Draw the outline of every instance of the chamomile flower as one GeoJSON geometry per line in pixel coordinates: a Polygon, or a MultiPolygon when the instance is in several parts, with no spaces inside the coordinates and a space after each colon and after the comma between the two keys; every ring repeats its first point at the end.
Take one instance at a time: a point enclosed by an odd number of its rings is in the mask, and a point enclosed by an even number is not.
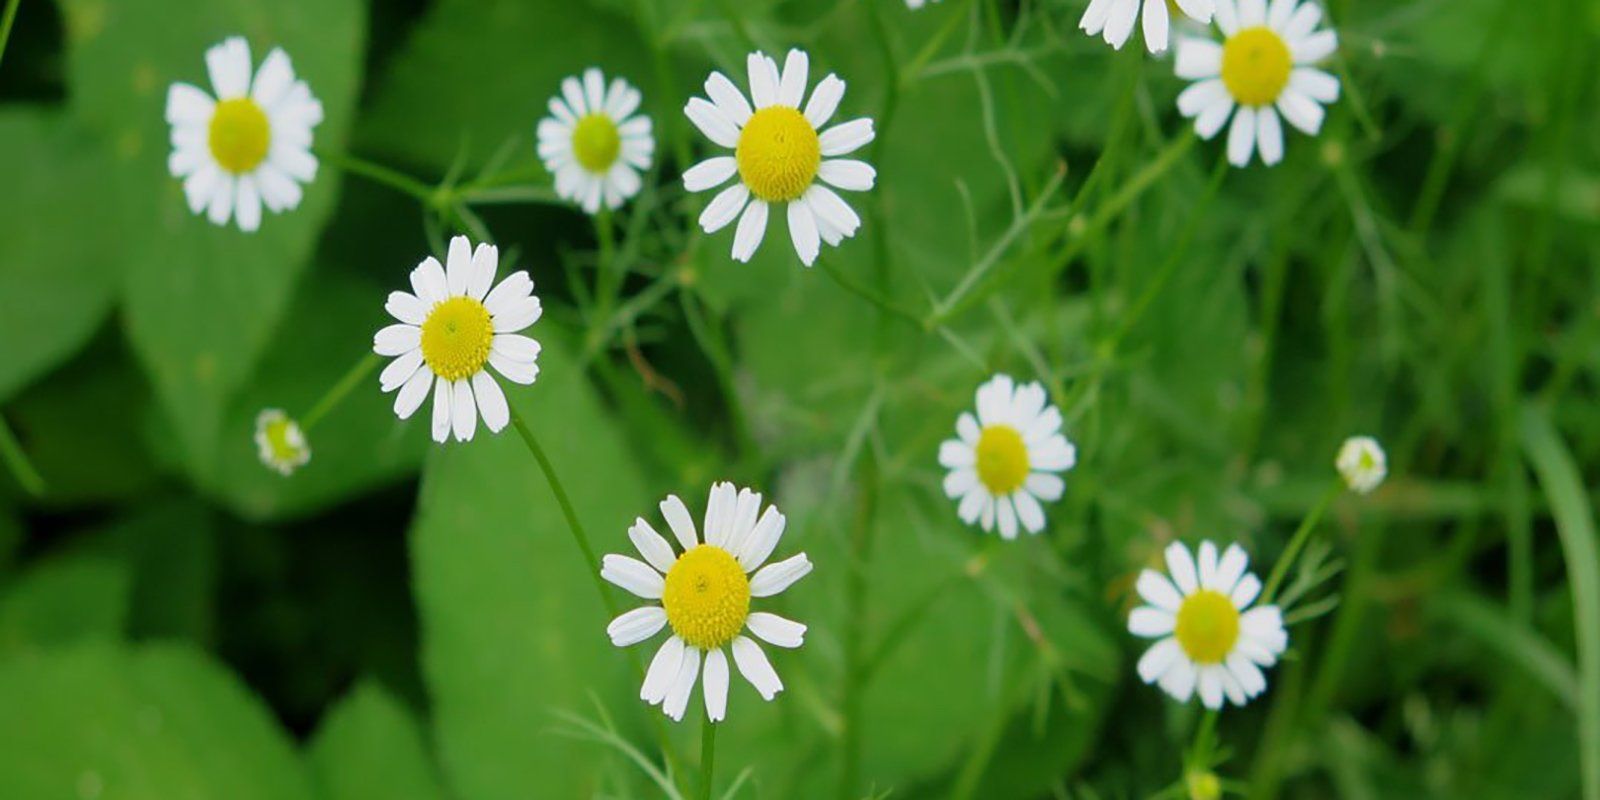
{"type": "Polygon", "coordinates": [[[1359,494],[1367,494],[1373,491],[1385,480],[1387,472],[1386,454],[1377,440],[1369,436],[1355,436],[1344,440],[1336,459],[1336,468],[1349,489],[1359,494]]]}
{"type": "Polygon", "coordinates": [[[286,477],[309,461],[311,453],[307,440],[297,422],[280,409],[264,409],[256,418],[254,440],[257,446],[259,458],[264,465],[286,477]]]}
{"type": "Polygon", "coordinates": [[[443,443],[452,432],[457,442],[473,439],[479,415],[491,432],[499,433],[509,421],[509,408],[503,391],[486,366],[517,384],[533,384],[538,373],[539,342],[517,333],[533,324],[542,314],[541,302],[532,292],[534,284],[526,271],[514,272],[491,289],[498,266],[498,250],[494,245],[479,244],[474,252],[466,236],[451,239],[445,265],[430,256],[409,274],[413,293],[392,291],[384,308],[399,321],[377,331],[373,350],[380,356],[395,357],[379,376],[383,392],[398,391],[393,410],[401,420],[410,418],[433,388],[432,437],[443,443]]]}
{"type": "Polygon", "coordinates": [[[925,5],[929,3],[939,2],[939,0],[906,0],[906,4],[910,9],[915,10],[921,9],[925,5]]]}
{"type": "Polygon", "coordinates": [[[1195,131],[1208,141],[1232,118],[1227,145],[1228,162],[1241,167],[1247,165],[1257,150],[1263,163],[1270,166],[1282,161],[1284,144],[1280,116],[1302,132],[1316,136],[1325,115],[1322,106],[1338,100],[1340,86],[1336,77],[1314,66],[1337,50],[1337,36],[1332,30],[1316,30],[1323,11],[1315,3],[1296,0],[1272,0],[1269,10],[1266,0],[1216,0],[1216,23],[1225,36],[1221,44],[1206,38],[1184,38],[1179,41],[1175,69],[1179,77],[1195,81],[1176,98],[1181,115],[1195,118],[1195,131]]]}
{"type": "Polygon", "coordinates": [[[686,505],[673,494],[660,503],[660,510],[680,548],[676,549],[642,518],[637,519],[627,533],[644,560],[610,553],[604,557],[601,575],[606,580],[642,598],[659,601],[621,614],[608,625],[607,634],[618,648],[643,642],[668,626],[672,632],[649,663],[639,696],[651,705],[661,705],[666,715],[681,722],[697,679],[701,680],[706,711],[711,722],[725,718],[729,680],[728,656],[762,697],[769,701],[785,688],[755,638],[785,649],[802,645],[807,626],[771,613],[750,610],[751,599],[778,595],[813,569],[805,553],[763,566],[784,533],[786,518],[770,504],[761,514],[762,495],[725,482],[712,485],[704,521],[704,540],[700,540],[686,505]]]}
{"type": "Polygon", "coordinates": [[[188,206],[195,215],[204,212],[213,224],[225,225],[232,216],[241,231],[253,232],[260,226],[262,205],[275,214],[297,207],[302,197],[301,185],[314,180],[319,162],[311,153],[312,129],[323,120],[323,108],[303,80],[297,80],[286,52],[275,47],[253,74],[249,46],[243,37],[234,36],[207,50],[205,57],[215,97],[195,85],[178,82],[169,87],[165,115],[171,127],[172,152],[168,164],[171,176],[182,179],[188,206]]]}
{"type": "Polygon", "coordinates": [[[590,67],[581,77],[568,77],[562,82],[561,94],[549,100],[550,115],[537,125],[538,152],[547,170],[555,176],[555,186],[558,196],[579,203],[585,212],[595,214],[602,206],[613,210],[638,193],[641,187],[640,171],[649,170],[655,146],[650,118],[635,114],[641,103],[641,93],[621,78],[613,78],[608,87],[600,69],[590,67]]]}
{"type": "Polygon", "coordinates": [[[1065,481],[1057,474],[1075,466],[1076,450],[1060,431],[1062,420],[1059,411],[1047,402],[1046,390],[1037,382],[1017,386],[1011,377],[1001,373],[976,390],[977,416],[965,411],[957,418],[957,438],[941,443],[938,462],[950,470],[943,483],[947,497],[959,500],[957,514],[967,524],[979,523],[984,531],[993,530],[997,523],[1002,538],[1016,538],[1019,523],[1030,533],[1039,533],[1046,523],[1041,501],[1053,502],[1062,496],[1065,481]]]}
{"type": "Polygon", "coordinates": [[[1239,707],[1265,690],[1266,680],[1261,668],[1272,666],[1287,647],[1287,635],[1280,610],[1276,605],[1251,606],[1263,588],[1259,578],[1247,571],[1248,555],[1235,543],[1219,557],[1216,545],[1204,540],[1198,550],[1198,566],[1187,547],[1178,541],[1168,546],[1165,556],[1170,578],[1148,568],[1140,574],[1135,588],[1147,604],[1134,609],[1129,619],[1129,630],[1136,636],[1159,639],[1137,662],[1137,673],[1146,684],[1155,683],[1179,702],[1187,702],[1197,689],[1205,708],[1219,709],[1226,699],[1239,707]]]}
{"type": "Polygon", "coordinates": [[[1142,9],[1142,28],[1147,51],[1153,54],[1164,52],[1168,47],[1170,17],[1175,13],[1201,23],[1209,23],[1213,14],[1214,0],[1092,0],[1080,20],[1079,27],[1090,36],[1100,36],[1118,51],[1130,37],[1142,9]]]}
{"type": "Polygon", "coordinates": [[[834,247],[857,231],[862,221],[855,211],[828,186],[849,191],[867,191],[875,184],[875,169],[861,160],[840,158],[871,142],[875,136],[872,119],[858,118],[824,129],[843,97],[846,83],[831,73],[821,80],[805,100],[810,60],[804,51],[790,50],[781,74],[775,61],[761,52],[748,54],[750,100],[721,72],[712,72],[704,85],[708,99],[693,97],[685,107],[686,116],[714,143],[734,153],[710,158],[684,172],[685,189],[696,192],[712,189],[736,177],[735,182],[715,196],[700,215],[699,225],[711,234],[738,220],[731,255],[737,261],[748,262],[762,241],[772,208],[783,209],[795,251],[805,266],[813,265],[823,241],[834,247]]]}

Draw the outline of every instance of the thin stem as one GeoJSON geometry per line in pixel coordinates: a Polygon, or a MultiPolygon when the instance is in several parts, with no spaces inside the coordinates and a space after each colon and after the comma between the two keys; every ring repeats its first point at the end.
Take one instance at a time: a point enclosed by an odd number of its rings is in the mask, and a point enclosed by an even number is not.
{"type": "Polygon", "coordinates": [[[1342,486],[1336,479],[1323,494],[1317,503],[1304,519],[1275,565],[1261,594],[1259,605],[1266,605],[1271,603],[1290,566],[1297,560],[1300,551],[1308,539],[1310,534],[1331,502],[1341,492],[1342,486]]]}
{"type": "MultiPolygon", "coordinates": [[[[29,459],[4,418],[0,416],[0,459],[3,459],[23,490],[35,497],[42,495],[46,487],[42,477],[29,459]]],[[[14,11],[14,1],[11,7],[14,11]]]]}
{"type": "Polygon", "coordinates": [[[359,176],[409,195],[431,208],[436,208],[439,204],[439,196],[434,188],[411,176],[389,167],[342,153],[325,151],[317,151],[317,156],[324,161],[347,173],[359,176]]]}
{"type": "Polygon", "coordinates": [[[828,259],[819,257],[816,263],[838,286],[868,302],[889,315],[900,318],[921,329],[925,328],[924,319],[919,315],[904,308],[864,286],[839,271],[828,259]]]}
{"type": "Polygon", "coordinates": [[[960,23],[967,18],[968,11],[974,0],[966,0],[960,8],[954,9],[948,14],[944,23],[905,67],[901,69],[899,78],[903,86],[918,78],[919,74],[941,47],[955,31],[960,23]]]}
{"type": "Polygon", "coordinates": [[[301,430],[308,432],[319,421],[337,406],[349,392],[372,372],[382,359],[375,353],[368,352],[339,379],[300,420],[301,430]]]}
{"type": "Polygon", "coordinates": [[[717,726],[707,715],[703,720],[700,796],[701,800],[709,800],[712,796],[712,790],[714,773],[715,735],[717,726]]]}
{"type": "Polygon", "coordinates": [[[600,575],[600,563],[596,556],[587,534],[582,526],[566,492],[542,446],[523,420],[519,412],[511,406],[511,422],[538,463],[557,502],[568,524],[569,529],[586,562],[587,569],[608,612],[609,617],[615,617],[617,613],[615,602],[600,575]]]}
{"type": "Polygon", "coordinates": [[[867,589],[866,572],[870,551],[872,528],[876,512],[878,472],[875,458],[870,448],[862,452],[858,489],[857,505],[850,536],[850,558],[846,600],[849,611],[844,643],[846,660],[842,703],[843,733],[843,762],[840,774],[839,797],[844,798],[857,797],[855,789],[859,778],[861,754],[861,712],[865,659],[863,622],[867,589]]]}
{"type": "Polygon", "coordinates": [[[8,0],[3,16],[0,20],[0,57],[2,57],[20,4],[20,0],[8,0]]]}

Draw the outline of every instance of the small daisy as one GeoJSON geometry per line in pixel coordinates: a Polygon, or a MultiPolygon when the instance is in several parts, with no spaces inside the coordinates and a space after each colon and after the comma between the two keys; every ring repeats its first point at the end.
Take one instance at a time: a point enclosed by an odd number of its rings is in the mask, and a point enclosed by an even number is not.
{"type": "Polygon", "coordinates": [[[1182,116],[1196,118],[1195,130],[1204,140],[1214,137],[1232,115],[1227,147],[1227,159],[1236,166],[1248,165],[1253,152],[1259,150],[1262,162],[1271,167],[1283,158],[1283,136],[1279,115],[1305,133],[1316,136],[1325,115],[1321,104],[1336,102],[1340,88],[1337,78],[1313,66],[1330,55],[1337,49],[1337,35],[1331,30],[1315,31],[1323,13],[1315,3],[1296,0],[1273,0],[1269,11],[1265,0],[1216,0],[1216,23],[1225,35],[1222,45],[1206,38],[1184,38],[1179,41],[1175,69],[1178,76],[1195,82],[1178,96],[1177,104],[1182,116]]]}
{"type": "Polygon", "coordinates": [[[1142,27],[1148,52],[1155,54],[1168,50],[1169,19],[1174,13],[1203,24],[1211,22],[1215,0],[1092,0],[1079,22],[1080,28],[1090,36],[1099,35],[1118,51],[1130,37],[1142,7],[1142,27]]]}
{"type": "Polygon", "coordinates": [[[602,578],[640,597],[661,602],[622,613],[608,625],[607,633],[617,647],[641,643],[669,625],[672,632],[650,661],[639,696],[651,705],[660,705],[670,718],[681,721],[697,678],[703,674],[703,695],[709,720],[719,723],[725,716],[729,680],[728,651],[739,671],[767,701],[785,688],[761,648],[745,631],[774,646],[793,649],[802,645],[807,626],[770,613],[750,610],[750,599],[778,595],[813,569],[805,553],[763,567],[784,532],[786,518],[770,504],[760,515],[762,495],[724,482],[712,486],[704,520],[705,541],[701,543],[686,505],[673,494],[660,503],[661,512],[682,550],[678,552],[641,517],[629,530],[629,537],[645,561],[610,553],[603,558],[602,578]]]}
{"type": "Polygon", "coordinates": [[[1359,494],[1368,494],[1377,488],[1387,476],[1386,454],[1377,440],[1369,436],[1356,436],[1344,440],[1336,459],[1336,467],[1349,489],[1359,494]]]}
{"type": "Polygon", "coordinates": [[[939,2],[939,0],[906,0],[906,4],[910,9],[915,10],[921,9],[924,5],[935,2],[939,2]]]}
{"type": "Polygon", "coordinates": [[[551,115],[537,125],[538,152],[547,170],[555,176],[555,188],[560,197],[578,202],[587,213],[596,214],[602,205],[613,210],[638,193],[641,187],[640,172],[650,169],[655,144],[649,117],[634,114],[641,102],[641,93],[621,78],[614,78],[607,87],[601,70],[590,67],[580,78],[568,77],[562,83],[562,95],[549,99],[551,115]]]}
{"type": "Polygon", "coordinates": [[[1060,431],[1062,420],[1059,411],[1047,402],[1046,392],[1038,382],[1017,386],[1009,375],[1000,374],[976,390],[977,416],[965,411],[957,419],[958,438],[941,443],[938,462],[950,470],[943,483],[948,498],[959,499],[958,516],[968,525],[979,522],[984,531],[994,530],[997,519],[1001,536],[1008,540],[1017,536],[1018,522],[1030,533],[1040,533],[1046,522],[1040,501],[1053,502],[1062,496],[1065,481],[1056,474],[1074,467],[1077,451],[1060,431]]]}
{"type": "Polygon", "coordinates": [[[1279,608],[1275,604],[1249,608],[1263,587],[1257,576],[1247,572],[1248,556],[1237,544],[1230,545],[1219,559],[1216,545],[1206,540],[1199,547],[1198,568],[1187,547],[1176,541],[1164,552],[1171,579],[1147,568],[1137,579],[1137,592],[1147,604],[1134,609],[1129,619],[1129,631],[1137,636],[1160,639],[1138,660],[1137,671],[1144,683],[1156,683],[1179,702],[1186,702],[1197,689],[1205,708],[1219,709],[1225,698],[1240,707],[1267,687],[1261,667],[1271,667],[1287,646],[1287,635],[1279,608]]]}
{"type": "Polygon", "coordinates": [[[169,172],[181,180],[192,213],[205,212],[212,223],[224,226],[232,215],[241,231],[252,232],[259,228],[262,203],[275,214],[297,207],[303,195],[300,184],[309,183],[316,176],[318,161],[311,153],[312,129],[323,120],[323,108],[304,81],[296,79],[288,55],[275,47],[252,77],[252,60],[246,39],[234,36],[208,50],[205,57],[215,98],[196,86],[179,82],[169,86],[165,116],[172,128],[169,172]]]}
{"type": "Polygon", "coordinates": [[[431,255],[409,274],[414,294],[401,291],[391,292],[384,308],[400,322],[384,327],[375,334],[374,349],[379,356],[395,357],[379,376],[383,392],[399,390],[393,409],[401,420],[411,417],[433,387],[432,439],[444,443],[453,430],[457,442],[473,439],[479,414],[490,431],[498,434],[509,421],[509,409],[503,391],[484,366],[489,365],[508,380],[525,385],[535,382],[540,344],[532,338],[516,333],[533,324],[542,314],[540,301],[532,292],[534,284],[526,271],[514,272],[489,291],[499,264],[496,246],[480,243],[474,252],[466,236],[452,238],[444,267],[431,255]]]}
{"type": "Polygon", "coordinates": [[[817,84],[801,111],[810,69],[807,54],[797,49],[789,52],[781,76],[774,60],[758,51],[747,56],[751,103],[721,72],[712,72],[704,85],[708,99],[692,98],[684,109],[689,118],[714,144],[735,150],[733,154],[709,158],[684,172],[685,189],[694,193],[718,187],[737,175],[737,181],[716,195],[698,219],[706,233],[716,232],[738,219],[732,250],[734,260],[747,263],[763,239],[771,206],[784,207],[791,240],[804,266],[812,266],[824,241],[834,247],[857,231],[861,222],[857,213],[826,184],[848,191],[869,191],[875,182],[875,169],[861,160],[839,158],[871,142],[875,135],[872,119],[858,118],[821,130],[837,110],[846,84],[831,72],[817,84]]]}
{"type": "Polygon", "coordinates": [[[264,465],[286,477],[309,461],[311,453],[307,440],[297,422],[280,409],[265,409],[258,414],[256,421],[254,439],[258,449],[258,456],[264,465]]]}

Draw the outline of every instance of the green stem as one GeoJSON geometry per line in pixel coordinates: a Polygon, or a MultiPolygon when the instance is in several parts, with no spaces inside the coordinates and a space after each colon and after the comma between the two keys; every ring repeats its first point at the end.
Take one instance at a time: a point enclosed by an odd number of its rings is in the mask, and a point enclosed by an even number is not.
{"type": "Polygon", "coordinates": [[[339,379],[300,420],[301,431],[309,432],[311,428],[337,406],[349,392],[372,372],[382,359],[374,353],[368,352],[339,379]]]}
{"type": "Polygon", "coordinates": [[[1266,605],[1271,603],[1288,570],[1297,559],[1300,551],[1309,538],[1310,534],[1333,499],[1339,495],[1342,486],[1336,479],[1323,494],[1317,503],[1302,521],[1285,550],[1276,563],[1260,596],[1259,605],[1266,605]]]}
{"type": "Polygon", "coordinates": [[[0,20],[0,57],[2,57],[20,4],[20,0],[8,0],[3,16],[0,20]]]}
{"type": "Polygon", "coordinates": [[[842,273],[826,258],[819,256],[816,263],[838,286],[868,302],[883,312],[906,321],[920,329],[926,328],[923,318],[919,315],[904,308],[864,286],[842,273]]]}
{"type": "Polygon", "coordinates": [[[715,735],[717,726],[708,716],[703,718],[700,796],[701,800],[709,800],[712,796],[713,779],[714,775],[715,735]]]}
{"type": "Polygon", "coordinates": [[[414,197],[428,207],[433,208],[438,207],[440,199],[436,190],[416,178],[389,167],[342,153],[325,151],[317,151],[317,157],[346,173],[359,176],[414,197]]]}
{"type": "Polygon", "coordinates": [[[22,489],[32,496],[37,497],[44,493],[46,486],[40,474],[27,457],[25,452],[4,418],[0,416],[0,459],[4,460],[22,489]]]}
{"type": "Polygon", "coordinates": [[[850,536],[850,558],[846,599],[848,611],[844,643],[846,659],[842,708],[843,728],[843,763],[840,775],[839,796],[846,799],[856,797],[855,789],[859,779],[861,750],[861,709],[865,659],[863,623],[867,589],[867,563],[870,553],[872,527],[875,516],[878,485],[878,469],[872,452],[870,448],[862,451],[858,489],[858,499],[850,536]]]}
{"type": "Polygon", "coordinates": [[[557,502],[567,522],[570,531],[585,560],[587,569],[608,612],[609,617],[614,617],[618,614],[615,602],[600,575],[601,564],[561,482],[545,451],[513,405],[511,410],[511,422],[538,463],[557,502]]]}
{"type": "Polygon", "coordinates": [[[909,84],[917,78],[922,70],[953,33],[961,22],[966,19],[973,0],[967,0],[960,7],[952,10],[948,15],[944,23],[905,67],[900,70],[900,80],[902,84],[909,84]]]}

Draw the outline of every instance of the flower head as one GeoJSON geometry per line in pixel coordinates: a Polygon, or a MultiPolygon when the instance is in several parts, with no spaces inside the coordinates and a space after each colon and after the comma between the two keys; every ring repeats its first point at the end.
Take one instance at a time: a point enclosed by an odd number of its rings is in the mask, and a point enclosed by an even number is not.
{"type": "Polygon", "coordinates": [[[701,541],[686,506],[676,495],[669,495],[659,507],[680,548],[676,549],[640,517],[627,534],[644,560],[613,554],[604,556],[601,576],[608,581],[644,599],[660,601],[620,614],[606,629],[616,647],[638,644],[670,626],[671,633],[650,662],[641,690],[641,699],[652,705],[660,704],[669,717],[681,721],[697,678],[701,678],[707,715],[714,723],[725,717],[729,681],[728,652],[739,670],[765,700],[770,700],[784,688],[761,647],[744,632],[777,647],[794,648],[801,646],[807,626],[764,611],[750,612],[751,599],[777,595],[811,571],[812,564],[804,553],[764,566],[785,530],[786,518],[772,505],[761,512],[762,495],[724,482],[711,487],[701,541]]]}
{"type": "Polygon", "coordinates": [[[790,50],[781,75],[775,60],[758,51],[747,56],[751,101],[721,72],[712,72],[704,85],[708,99],[691,98],[684,110],[696,127],[717,145],[732,149],[734,154],[712,157],[687,170],[683,177],[686,189],[695,192],[712,189],[737,176],[737,180],[714,197],[698,219],[706,233],[717,232],[738,218],[732,251],[733,259],[747,263],[763,239],[771,207],[784,208],[791,240],[804,266],[812,266],[823,242],[836,246],[858,230],[861,219],[828,185],[851,192],[872,189],[876,171],[863,161],[839,158],[873,141],[873,120],[860,117],[823,130],[843,98],[845,83],[832,73],[823,78],[805,101],[809,64],[806,52],[790,50]]]}
{"type": "Polygon", "coordinates": [[[258,451],[258,456],[264,465],[286,477],[309,461],[312,452],[298,423],[279,409],[265,409],[259,413],[256,419],[254,438],[258,451]]]}
{"type": "Polygon", "coordinates": [[[1179,41],[1175,68],[1177,76],[1194,81],[1176,100],[1182,115],[1195,118],[1195,131],[1206,140],[1216,135],[1232,116],[1226,155],[1234,166],[1246,166],[1256,150],[1266,166],[1277,164],[1283,158],[1283,137],[1280,116],[1305,133],[1316,136],[1325,114],[1321,105],[1336,101],[1340,87],[1336,77],[1313,66],[1337,50],[1337,35],[1331,30],[1315,31],[1322,12],[1315,3],[1296,0],[1273,0],[1269,11],[1266,0],[1216,0],[1216,23],[1226,37],[1220,45],[1210,39],[1184,38],[1179,41]]]}
{"type": "Polygon", "coordinates": [[[561,94],[548,101],[551,114],[537,125],[538,152],[547,170],[555,176],[555,189],[560,197],[577,202],[589,214],[597,213],[603,202],[606,208],[615,209],[641,189],[640,171],[649,170],[655,146],[650,118],[635,114],[641,104],[640,92],[621,78],[613,78],[608,87],[600,69],[590,67],[580,78],[568,77],[562,83],[561,94]]]}
{"type": "Polygon", "coordinates": [[[189,207],[195,215],[204,211],[212,224],[225,225],[232,216],[242,231],[258,230],[263,204],[275,214],[297,207],[303,195],[300,185],[312,181],[319,163],[311,153],[312,129],[323,120],[323,108],[304,81],[296,79],[287,53],[275,47],[253,74],[249,46],[243,37],[234,36],[208,50],[205,57],[215,97],[190,83],[174,83],[169,87],[165,115],[171,129],[170,174],[181,179],[189,207]]]}
{"type": "Polygon", "coordinates": [[[503,391],[485,367],[492,366],[501,375],[518,384],[532,384],[537,376],[538,341],[516,333],[533,324],[542,314],[540,300],[532,294],[533,282],[526,271],[514,272],[490,290],[499,263],[495,245],[479,244],[474,252],[466,236],[452,238],[445,266],[430,256],[411,272],[410,279],[414,294],[396,290],[389,295],[385,309],[400,322],[380,329],[373,340],[376,354],[394,358],[379,376],[383,392],[398,391],[393,410],[401,420],[411,417],[433,387],[432,436],[441,443],[453,432],[457,441],[472,440],[480,413],[489,431],[497,433],[509,422],[509,408],[503,391]]]}
{"type": "Polygon", "coordinates": [[[1336,459],[1336,468],[1349,489],[1360,494],[1368,494],[1377,488],[1387,476],[1386,454],[1377,440],[1369,436],[1354,436],[1345,440],[1341,446],[1336,459]]]}
{"type": "Polygon", "coordinates": [[[1175,10],[1188,18],[1200,23],[1209,23],[1212,18],[1214,6],[1213,0],[1092,0],[1079,22],[1080,28],[1090,36],[1100,35],[1118,51],[1130,37],[1142,7],[1142,26],[1147,50],[1152,54],[1164,52],[1168,46],[1170,14],[1175,10]]]}
{"type": "Polygon", "coordinates": [[[1157,684],[1175,699],[1185,703],[1197,689],[1206,708],[1220,709],[1225,698],[1240,707],[1267,687],[1262,667],[1271,667],[1287,646],[1287,634],[1277,605],[1250,607],[1263,588],[1258,578],[1247,571],[1248,557],[1237,544],[1230,545],[1219,559],[1217,547],[1209,540],[1200,544],[1198,567],[1188,548],[1178,541],[1168,546],[1165,555],[1170,577],[1146,568],[1137,579],[1137,592],[1147,604],[1134,609],[1129,619],[1129,631],[1137,636],[1159,640],[1143,654],[1136,667],[1142,681],[1157,684]]]}
{"type": "Polygon", "coordinates": [[[966,524],[980,523],[983,531],[993,530],[997,522],[1001,536],[1009,540],[1017,535],[1019,521],[1029,533],[1039,533],[1046,523],[1040,500],[1051,503],[1061,497],[1065,483],[1057,473],[1072,469],[1076,460],[1075,446],[1060,432],[1062,421],[1059,411],[1047,402],[1046,391],[1036,382],[1017,387],[1011,377],[1001,373],[976,390],[977,416],[965,411],[957,418],[957,438],[941,443],[938,462],[950,470],[943,483],[948,498],[959,499],[957,513],[966,524]]]}

